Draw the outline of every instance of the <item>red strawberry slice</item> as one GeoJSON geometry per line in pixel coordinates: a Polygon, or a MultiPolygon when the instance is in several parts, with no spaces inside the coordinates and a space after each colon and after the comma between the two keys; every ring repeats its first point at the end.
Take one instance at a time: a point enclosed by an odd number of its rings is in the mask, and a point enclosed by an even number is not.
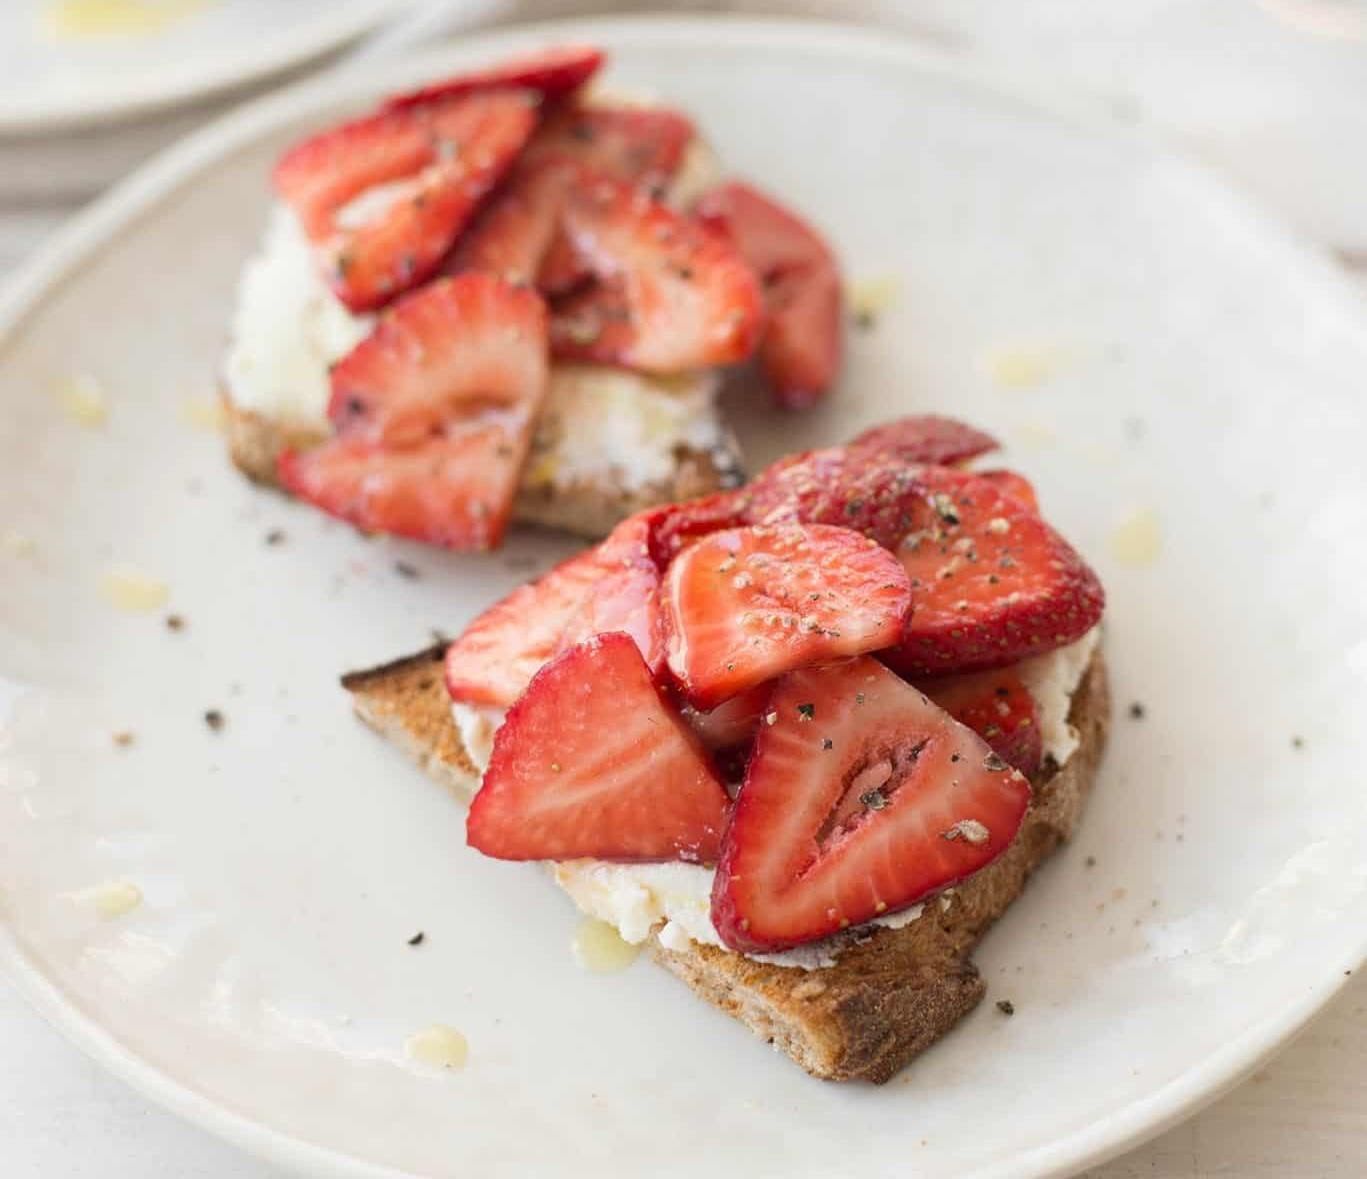
{"type": "Polygon", "coordinates": [[[547,99],[557,99],[580,87],[599,70],[606,60],[606,53],[593,46],[572,44],[554,47],[508,61],[496,66],[436,82],[413,91],[390,97],[385,104],[385,110],[403,110],[485,90],[512,87],[525,88],[536,92],[547,99]]]}
{"type": "Polygon", "coordinates": [[[943,467],[922,467],[913,476],[915,495],[906,498],[908,527],[896,551],[915,592],[916,609],[899,648],[884,655],[893,667],[912,678],[1004,666],[1075,641],[1100,620],[1105,596],[1097,577],[1079,555],[1039,516],[990,482],[970,473],[943,467]]]}
{"type": "Polygon", "coordinates": [[[919,469],[888,453],[861,452],[848,447],[832,447],[796,455],[772,465],[760,474],[747,489],[747,519],[756,524],[771,524],[790,521],[839,525],[862,533],[886,548],[893,548],[910,527],[908,501],[916,499],[914,472],[919,469]]]}
{"type": "Polygon", "coordinates": [[[778,681],[769,705],[775,723],[761,725],[750,764],[725,837],[712,895],[712,919],[724,944],[742,952],[775,951],[802,944],[904,908],[970,876],[997,858],[1014,839],[1030,801],[1029,782],[992,752],[982,740],[870,657],[795,671],[778,681]]]}
{"type": "Polygon", "coordinates": [[[583,608],[587,595],[604,573],[595,548],[561,563],[537,581],[522,586],[475,618],[446,650],[445,675],[447,690],[453,700],[471,705],[507,708],[523,693],[537,671],[557,653],[566,627],[583,608]]]}
{"type": "Polygon", "coordinates": [[[280,461],[281,482],[296,495],[365,530],[388,532],[458,549],[485,549],[500,543],[547,382],[545,310],[535,293],[508,286],[489,276],[473,274],[434,282],[398,304],[334,370],[330,414],[339,434],[334,440],[306,453],[285,452],[280,461]]]}
{"type": "Polygon", "coordinates": [[[476,618],[448,648],[445,665],[447,690],[454,700],[474,705],[508,708],[522,693],[537,671],[557,653],[593,634],[618,631],[631,635],[654,671],[663,665],[663,640],[658,611],[659,573],[649,556],[648,531],[652,513],[642,513],[624,520],[602,543],[562,563],[535,582],[521,587],[476,618]]]}
{"type": "Polygon", "coordinates": [[[480,272],[437,280],[399,301],[380,319],[373,331],[331,369],[328,415],[337,431],[396,446],[416,442],[455,420],[502,419],[506,412],[539,408],[547,376],[545,307],[537,294],[480,272]]]}
{"type": "Polygon", "coordinates": [[[649,510],[649,543],[651,554],[659,569],[666,570],[677,555],[690,545],[714,532],[742,526],[748,522],[746,512],[748,497],[744,490],[734,490],[649,510]]]}
{"type": "Polygon", "coordinates": [[[496,734],[489,766],[467,817],[467,842],[485,855],[508,860],[563,860],[583,857],[631,861],[671,860],[715,862],[728,806],[727,797],[691,732],[658,691],[634,641],[624,634],[606,634],[570,648],[540,670],[496,734]]]}
{"type": "MultiPolygon", "coordinates": [[[[445,269],[452,274],[471,269],[488,271],[515,283],[535,283],[553,244],[559,240],[561,214],[567,190],[578,178],[577,168],[571,164],[549,160],[535,165],[524,161],[461,240],[445,269]]],[[[578,264],[571,254],[572,265],[578,264]]]]}
{"type": "Polygon", "coordinates": [[[723,752],[747,745],[753,740],[766,710],[772,690],[772,684],[764,683],[734,696],[708,711],[701,711],[685,706],[682,714],[707,749],[715,752],[723,752]]]}
{"type": "Polygon", "coordinates": [[[569,314],[570,330],[552,331],[553,347],[567,358],[601,361],[649,372],[667,373],[736,362],[748,356],[756,345],[763,320],[762,298],[754,273],[732,245],[656,201],[630,183],[601,178],[573,189],[565,207],[566,236],[602,285],[603,304],[576,301],[569,314]],[[625,316],[624,331],[614,330],[625,316]]]}
{"type": "Polygon", "coordinates": [[[661,576],[649,550],[651,512],[629,517],[592,551],[601,574],[589,589],[580,607],[568,621],[561,636],[558,649],[563,650],[595,635],[616,632],[626,633],[635,641],[652,674],[657,674],[664,665],[664,641],[659,604],[661,576]]]}
{"type": "Polygon", "coordinates": [[[999,445],[991,435],[958,420],[938,415],[929,414],[907,416],[866,430],[846,445],[862,455],[876,455],[882,458],[894,458],[904,463],[919,463],[951,466],[957,465],[997,449],[999,445]]]}
{"type": "Polygon", "coordinates": [[[777,402],[788,408],[805,408],[824,396],[838,376],[842,357],[842,292],[836,259],[821,236],[796,214],[747,184],[732,181],[701,197],[695,213],[704,222],[730,236],[762,280],[768,317],[758,355],[764,377],[777,402]]]}
{"type": "Polygon", "coordinates": [[[693,706],[704,710],[796,667],[892,646],[899,638],[911,601],[907,579],[890,553],[848,529],[819,525],[785,524],[767,528],[747,527],[713,533],[683,551],[668,568],[663,593],[668,667],[693,706]]]}
{"type": "Polygon", "coordinates": [[[862,433],[850,444],[793,455],[760,472],[749,488],[748,519],[759,524],[792,519],[843,525],[865,533],[886,547],[893,548],[909,528],[907,497],[917,498],[910,474],[916,463],[959,463],[997,446],[991,436],[954,420],[930,414],[902,418],[862,433]]]}
{"type": "Polygon", "coordinates": [[[661,189],[679,170],[686,151],[696,132],[693,123],[684,114],[662,107],[571,106],[552,113],[527,148],[526,159],[531,163],[570,161],[593,172],[654,190],[661,189]]]}
{"type": "Polygon", "coordinates": [[[487,269],[515,281],[536,282],[540,290],[555,294],[567,294],[592,279],[593,273],[587,262],[579,257],[562,231],[561,217],[568,188],[592,175],[602,175],[654,189],[664,185],[676,172],[695,129],[683,115],[664,109],[569,107],[552,114],[529,142],[516,171],[460,243],[448,270],[487,269]]]}
{"type": "Polygon", "coordinates": [[[1004,494],[1012,498],[1038,515],[1039,505],[1037,494],[1034,487],[1024,476],[1006,469],[996,469],[976,472],[979,477],[992,483],[1004,494]]]}
{"type": "Polygon", "coordinates": [[[391,534],[461,551],[481,551],[497,547],[502,537],[519,468],[502,456],[508,447],[506,430],[486,428],[431,439],[410,447],[390,448],[360,438],[340,437],[305,452],[286,451],[279,457],[278,472],[282,484],[291,494],[364,531],[391,534]]]}
{"type": "Polygon", "coordinates": [[[1042,762],[1042,738],[1038,721],[1038,710],[1034,699],[1014,669],[1004,668],[996,671],[981,672],[929,682],[925,687],[929,697],[958,721],[980,735],[1001,758],[1027,776],[1034,776],[1042,762]]]}
{"type": "Polygon", "coordinates": [[[284,154],[273,173],[278,192],[296,211],[325,268],[335,293],[353,311],[371,310],[430,277],[482,201],[516,159],[537,125],[534,93],[502,89],[371,116],[316,135],[284,154]]]}

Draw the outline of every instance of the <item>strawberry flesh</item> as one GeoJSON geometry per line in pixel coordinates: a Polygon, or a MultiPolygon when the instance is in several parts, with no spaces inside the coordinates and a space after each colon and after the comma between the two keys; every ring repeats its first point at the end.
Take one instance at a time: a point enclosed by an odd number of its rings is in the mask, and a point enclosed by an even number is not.
{"type": "Polygon", "coordinates": [[[842,360],[843,297],[837,261],[822,237],[796,214],[748,184],[731,181],[701,197],[696,212],[700,220],[731,238],[759,276],[764,288],[766,323],[759,349],[759,361],[766,383],[778,404],[791,409],[805,408],[824,396],[837,378],[842,360]]]}
{"type": "Polygon", "coordinates": [[[727,796],[692,733],[657,689],[634,641],[622,633],[596,636],[561,653],[537,673],[496,734],[489,766],[467,817],[467,842],[486,855],[507,860],[563,860],[587,857],[610,860],[715,862],[729,806],[727,796]]]}
{"type": "Polygon", "coordinates": [[[1014,840],[1030,801],[1030,784],[977,736],[870,657],[796,670],[778,681],[768,706],[774,722],[761,724],[748,770],[724,839],[712,895],[711,918],[725,946],[746,953],[778,951],[809,942],[909,906],[968,877],[996,859],[1014,840]]]}
{"type": "Polygon", "coordinates": [[[972,426],[952,418],[929,414],[908,416],[871,428],[856,436],[846,447],[864,458],[875,457],[881,460],[893,459],[908,464],[957,465],[997,449],[999,444],[992,436],[972,426]]]}
{"type": "Polygon", "coordinates": [[[1034,487],[1025,477],[1013,471],[1005,469],[996,469],[976,472],[978,477],[992,483],[1004,494],[1015,500],[1034,513],[1039,514],[1039,501],[1034,487]]]}
{"type": "Polygon", "coordinates": [[[911,601],[909,582],[892,554],[846,528],[791,523],[770,527],[747,527],[712,533],[683,551],[668,568],[663,591],[668,668],[693,707],[707,709],[798,666],[882,649],[898,642],[911,601]]]}
{"type": "Polygon", "coordinates": [[[536,672],[558,652],[597,633],[620,631],[631,635],[654,672],[663,664],[663,639],[658,610],[659,572],[649,556],[648,535],[653,513],[646,512],[624,520],[602,543],[561,563],[537,581],[520,587],[476,618],[448,648],[445,663],[446,687],[453,700],[473,705],[507,708],[521,695],[536,672]]]}
{"type": "Polygon", "coordinates": [[[483,201],[516,160],[539,121],[533,92],[522,90],[494,90],[376,114],[318,134],[287,152],[274,169],[276,191],[295,209],[338,298],[353,311],[373,310],[430,277],[483,201]]]}
{"type": "Polygon", "coordinates": [[[304,453],[285,451],[278,464],[282,484],[296,495],[366,531],[386,532],[457,549],[487,549],[500,544],[547,382],[545,308],[536,294],[506,285],[489,276],[474,274],[436,281],[398,303],[357,347],[333,369],[330,414],[338,435],[332,440],[304,453]]]}
{"type": "Polygon", "coordinates": [[[899,647],[884,656],[891,666],[912,678],[1004,666],[1077,640],[1101,619],[1105,594],[1095,574],[1063,538],[1028,508],[994,484],[968,472],[942,467],[916,468],[911,478],[913,493],[903,500],[908,525],[896,551],[911,581],[917,607],[899,647]]]}
{"type": "Polygon", "coordinates": [[[508,61],[487,69],[445,79],[386,99],[384,110],[400,111],[486,90],[514,87],[531,90],[547,100],[558,99],[583,85],[599,70],[607,58],[601,48],[585,45],[563,45],[508,61]]]}
{"type": "Polygon", "coordinates": [[[568,240],[598,281],[588,294],[577,294],[569,307],[555,306],[552,342],[556,356],[612,364],[648,372],[670,373],[737,362],[752,354],[764,321],[761,291],[752,269],[729,243],[655,200],[632,183],[601,177],[572,189],[565,206],[564,223],[568,240]]]}
{"type": "Polygon", "coordinates": [[[1042,761],[1042,740],[1036,703],[1015,669],[1005,668],[926,682],[925,689],[930,698],[958,721],[980,735],[1002,759],[1029,777],[1037,773],[1042,761]]]}

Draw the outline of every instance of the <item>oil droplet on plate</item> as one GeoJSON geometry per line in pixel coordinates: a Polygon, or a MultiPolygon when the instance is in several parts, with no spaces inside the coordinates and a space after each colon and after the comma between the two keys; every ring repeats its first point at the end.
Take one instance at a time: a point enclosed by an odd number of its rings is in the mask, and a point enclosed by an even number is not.
{"type": "Polygon", "coordinates": [[[155,33],[204,5],[205,0],[50,0],[46,15],[46,23],[49,31],[56,36],[66,38],[143,35],[155,33]]]}
{"type": "Polygon", "coordinates": [[[1113,555],[1121,564],[1135,568],[1151,565],[1158,559],[1162,546],[1161,524],[1156,513],[1150,509],[1144,509],[1135,512],[1119,524],[1112,532],[1109,538],[1109,547],[1113,555]]]}
{"type": "Polygon", "coordinates": [[[195,429],[213,433],[221,433],[226,425],[226,414],[221,400],[217,397],[193,397],[181,402],[179,416],[183,423],[195,429]]]}
{"type": "Polygon", "coordinates": [[[120,566],[107,571],[101,576],[100,591],[104,598],[118,609],[130,612],[148,611],[158,609],[166,603],[169,597],[169,589],[166,583],[128,566],[120,566]]]}
{"type": "Polygon", "coordinates": [[[65,416],[74,423],[88,429],[95,429],[103,426],[107,418],[107,408],[105,394],[98,381],[87,373],[64,378],[53,385],[51,392],[65,416]]]}
{"type": "Polygon", "coordinates": [[[1034,388],[1049,380],[1066,362],[1066,354],[1060,346],[1054,343],[1015,342],[991,347],[983,356],[981,367],[994,384],[1005,389],[1025,389],[1034,388]]]}
{"type": "Polygon", "coordinates": [[[900,290],[900,283],[898,277],[890,276],[868,277],[851,283],[847,292],[850,314],[857,321],[874,321],[895,304],[900,290]]]}
{"type": "Polygon", "coordinates": [[[638,955],[641,947],[625,941],[614,926],[594,918],[585,918],[577,927],[572,943],[572,951],[577,962],[582,968],[597,973],[609,973],[622,970],[631,965],[638,955]]]}
{"type": "Polygon", "coordinates": [[[30,559],[37,555],[37,544],[33,538],[23,533],[13,530],[9,530],[0,535],[0,550],[7,555],[16,559],[30,559]]]}
{"type": "Polygon", "coordinates": [[[405,1043],[405,1049],[410,1058],[429,1065],[454,1070],[463,1069],[468,1057],[468,1042],[460,1032],[446,1025],[435,1024],[410,1036],[405,1043]]]}
{"type": "Polygon", "coordinates": [[[1054,431],[1048,427],[1034,423],[1023,423],[1014,430],[1015,441],[1023,448],[1033,450],[1047,448],[1055,443],[1057,437],[1054,431]]]}
{"type": "Polygon", "coordinates": [[[90,907],[103,918],[110,919],[121,916],[135,909],[142,903],[143,895],[138,886],[127,881],[110,881],[69,894],[74,901],[90,907]]]}

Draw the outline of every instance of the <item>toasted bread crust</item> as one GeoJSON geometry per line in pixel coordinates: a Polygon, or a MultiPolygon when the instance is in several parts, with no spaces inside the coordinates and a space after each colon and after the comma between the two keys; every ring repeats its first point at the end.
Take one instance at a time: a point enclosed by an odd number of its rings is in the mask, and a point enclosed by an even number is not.
{"type": "MultiPolygon", "coordinates": [[[[1003,856],[953,891],[928,903],[921,918],[897,929],[878,928],[843,951],[832,965],[813,970],[762,963],[715,946],[694,944],[682,952],[655,945],[656,959],[706,1000],[736,1018],[789,1055],[812,1075],[824,1079],[884,1082],[953,1027],[983,997],[986,987],[968,956],[980,938],[1021,891],[1030,873],[1073,833],[1092,786],[1106,742],[1111,710],[1105,662],[1098,648],[1074,695],[1069,719],[1080,735],[1080,747],[1061,769],[1050,764],[1034,779],[1035,795],[1019,835],[1003,856]]],[[[410,751],[438,779],[466,798],[477,782],[477,773],[461,744],[439,674],[439,649],[343,679],[363,720],[410,751]]]]}
{"type": "MultiPolygon", "coordinates": [[[[742,477],[734,443],[710,451],[681,446],[675,454],[675,468],[670,480],[631,489],[606,483],[582,482],[569,487],[523,487],[514,504],[514,518],[523,523],[565,530],[594,540],[607,534],[620,520],[637,511],[658,504],[692,498],[741,483],[742,477]]],[[[239,407],[222,391],[228,447],[233,463],[254,482],[278,487],[276,463],[284,449],[306,450],[326,440],[328,432],[315,424],[273,418],[239,407]]]]}

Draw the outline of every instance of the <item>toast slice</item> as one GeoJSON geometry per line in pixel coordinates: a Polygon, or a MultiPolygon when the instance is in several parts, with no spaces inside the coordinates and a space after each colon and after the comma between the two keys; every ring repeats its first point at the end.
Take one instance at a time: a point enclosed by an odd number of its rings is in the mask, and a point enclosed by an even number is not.
{"type": "MultiPolygon", "coordinates": [[[[667,461],[649,478],[635,481],[616,468],[579,474],[560,475],[566,432],[575,428],[573,403],[568,395],[556,396],[555,384],[535,434],[514,508],[514,518],[522,523],[559,529],[592,539],[604,536],[624,517],[656,504],[686,500],[739,485],[744,479],[737,445],[727,430],[717,426],[705,441],[696,437],[697,431],[682,429],[667,444],[667,461]]],[[[221,392],[230,457],[237,468],[256,483],[278,487],[276,464],[284,449],[307,450],[330,437],[326,424],[285,417],[269,416],[237,405],[226,390],[221,392]]],[[[629,411],[644,425],[650,421],[650,408],[629,411]]],[[[562,371],[556,378],[562,391],[575,374],[562,371]]]]}
{"type": "MultiPolygon", "coordinates": [[[[1049,761],[1033,781],[1034,797],[1018,836],[1003,856],[959,886],[927,904],[922,917],[898,928],[877,928],[848,945],[831,964],[814,969],[770,964],[715,946],[692,943],[685,949],[668,949],[653,938],[655,959],[710,1003],[736,1018],[820,1079],[884,1082],[953,1027],[983,996],[987,988],[969,957],[979,938],[1020,893],[1030,873],[1073,833],[1094,781],[1109,731],[1110,701],[1106,668],[1099,645],[1072,696],[1068,721],[1078,732],[1079,746],[1061,768],[1049,761]]],[[[461,742],[442,679],[442,646],[374,669],[350,673],[341,680],[362,720],[409,752],[429,774],[466,799],[480,781],[477,768],[461,742]]]]}

